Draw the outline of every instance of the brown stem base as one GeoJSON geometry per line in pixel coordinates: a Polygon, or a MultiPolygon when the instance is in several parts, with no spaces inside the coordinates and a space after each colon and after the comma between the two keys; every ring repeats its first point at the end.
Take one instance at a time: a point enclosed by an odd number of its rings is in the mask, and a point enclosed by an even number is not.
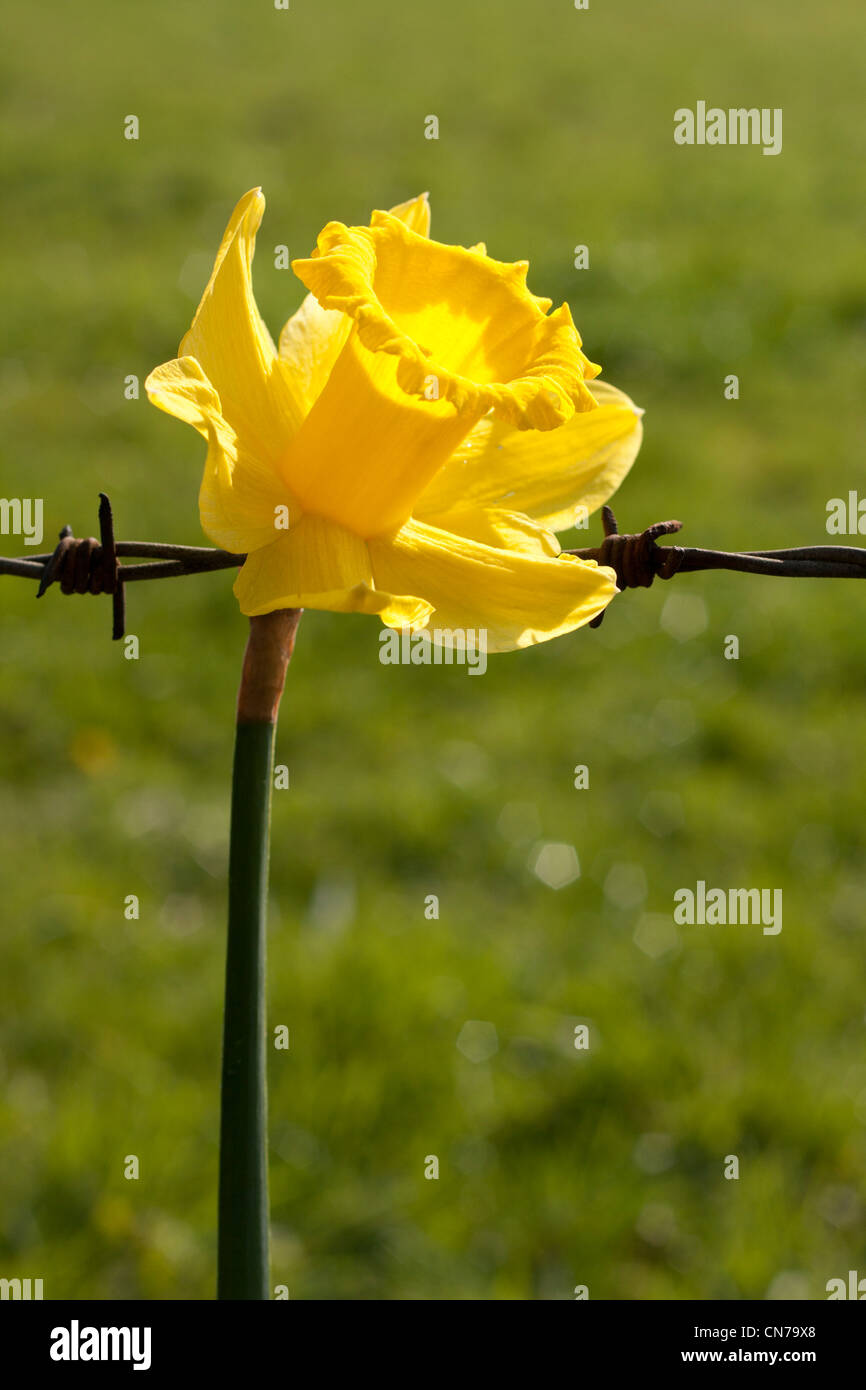
{"type": "Polygon", "coordinates": [[[302,609],[284,609],[250,619],[250,631],[244,658],[238,698],[237,724],[276,723],[288,665],[291,658],[302,609]]]}

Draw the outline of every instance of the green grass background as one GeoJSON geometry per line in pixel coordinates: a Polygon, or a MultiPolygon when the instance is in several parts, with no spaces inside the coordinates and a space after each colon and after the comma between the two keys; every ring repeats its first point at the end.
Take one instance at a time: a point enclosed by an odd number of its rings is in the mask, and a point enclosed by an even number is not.
{"type": "MultiPolygon", "coordinates": [[[[597,1299],[823,1297],[827,1279],[866,1268],[863,757],[866,750],[866,594],[851,584],[702,574],[618,598],[601,629],[491,660],[488,672],[380,666],[376,620],[314,613],[303,617],[277,741],[292,787],[275,795],[268,1018],[291,1029],[291,1050],[270,1055],[273,1278],[298,1299],[568,1299],[580,1283],[597,1299]],[[697,881],[784,890],[784,929],[670,927],[674,891],[697,881]],[[555,892],[531,868],[541,843],[574,845],[582,875],[555,892]],[[497,1051],[473,1062],[456,1045],[467,1020],[495,1026],[497,1051]],[[579,1021],[590,1023],[590,1051],[571,1046],[579,1021]],[[590,790],[572,788],[574,764],[590,766],[590,790]],[[740,661],[723,660],[725,635],[740,637],[740,661]],[[439,1181],[424,1180],[425,1155],[439,1156],[439,1181]],[[722,1177],[727,1154],[739,1155],[739,1181],[722,1177]],[[429,893],[440,896],[439,921],[424,918],[429,893]]],[[[120,536],[201,543],[196,502],[204,446],[194,432],[123,394],[123,380],[175,355],[236,198],[259,183],[269,199],[255,267],[256,296],[274,335],[302,298],[300,282],[274,267],[275,244],[306,255],[326,220],[356,221],[428,187],[436,237],[531,261],[531,288],[570,303],[589,354],[646,409],[644,451],[615,503],[624,530],[679,515],[685,542],[732,549],[822,542],[827,499],[863,486],[866,263],[863,253],[862,5],[616,0],[578,13],[568,0],[438,0],[435,5],[319,0],[127,4],[50,2],[7,11],[1,68],[0,496],[44,496],[48,542],[64,522],[91,534],[99,489],[111,493],[120,536]],[[696,103],[784,108],[784,153],[674,146],[673,110],[696,103]],[[723,399],[726,373],[740,375],[740,401],[723,399]],[[575,244],[590,245],[590,270],[573,269],[575,244]],[[138,143],[122,138],[128,113],[141,119],[138,143]],[[422,136],[429,113],[440,117],[438,143],[422,136]]],[[[28,581],[0,580],[0,1276],[44,1277],[46,1298],[212,1298],[228,796],[234,699],[246,628],[224,574],[129,589],[129,626],[142,643],[137,664],[110,643],[108,602],[47,596],[37,607],[28,581]],[[123,1179],[125,1155],[140,1157],[140,1180],[123,1179]],[[129,893],[141,896],[140,920],[123,918],[129,893]]]]}

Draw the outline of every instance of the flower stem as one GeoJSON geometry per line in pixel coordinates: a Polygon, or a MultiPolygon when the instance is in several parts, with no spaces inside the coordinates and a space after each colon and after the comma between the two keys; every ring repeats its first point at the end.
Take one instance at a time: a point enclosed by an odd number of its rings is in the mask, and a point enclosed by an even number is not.
{"type": "Polygon", "coordinates": [[[265,1300],[270,1297],[267,1139],[266,1030],[266,927],[270,812],[274,739],[281,695],[301,610],[288,609],[251,619],[239,693],[232,789],[229,873],[229,901],[221,1095],[217,1299],[265,1300]]]}

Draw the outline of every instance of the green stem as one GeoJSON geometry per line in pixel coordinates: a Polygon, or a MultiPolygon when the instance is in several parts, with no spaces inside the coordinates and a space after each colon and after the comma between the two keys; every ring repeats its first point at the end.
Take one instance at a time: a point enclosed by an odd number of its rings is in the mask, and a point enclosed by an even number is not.
{"type": "Polygon", "coordinates": [[[229,871],[229,899],[221,1101],[217,1298],[261,1300],[270,1298],[267,1142],[266,1030],[266,928],[270,813],[274,740],[280,697],[301,611],[285,610],[252,620],[239,696],[233,773],[229,871]]]}

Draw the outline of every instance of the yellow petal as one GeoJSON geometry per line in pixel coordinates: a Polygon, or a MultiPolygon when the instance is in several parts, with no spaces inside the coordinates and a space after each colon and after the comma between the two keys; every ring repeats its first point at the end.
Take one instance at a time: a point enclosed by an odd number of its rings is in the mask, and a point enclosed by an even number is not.
{"type": "Polygon", "coordinates": [[[525,515],[496,508],[481,508],[470,506],[460,506],[441,516],[426,515],[421,519],[428,525],[486,545],[530,555],[555,557],[561,553],[561,546],[552,531],[525,515]]]}
{"type": "MultiPolygon", "coordinates": [[[[302,385],[309,409],[319,396],[352,327],[353,319],[342,311],[323,309],[313,294],[307,294],[297,312],[288,321],[280,334],[279,355],[302,385]]],[[[430,210],[428,194],[424,193],[390,209],[391,213],[420,235],[428,237],[430,228],[430,210]]]]}
{"type": "Polygon", "coordinates": [[[341,311],[323,309],[312,294],[307,294],[296,313],[287,321],[280,336],[279,354],[300,384],[309,410],[319,396],[327,380],[352,328],[352,318],[341,311]]]}
{"type": "Polygon", "coordinates": [[[558,429],[544,434],[516,431],[503,422],[487,417],[477,425],[416,501],[415,516],[448,529],[450,513],[453,508],[502,506],[523,512],[553,530],[564,530],[608,500],[628,472],[638,452],[642,437],[641,413],[625,393],[606,383],[594,381],[590,388],[599,408],[575,415],[558,429]]]}
{"type": "Polygon", "coordinates": [[[307,408],[303,393],[285,363],[281,362],[257,308],[252,291],[251,268],[256,235],[264,209],[264,199],[259,188],[246,194],[235,208],[222,241],[214,268],[191,327],[181,343],[179,355],[195,357],[218,393],[225,418],[243,441],[261,457],[278,456],[300,425],[307,408]]]}
{"type": "MultiPolygon", "coordinates": [[[[486,631],[486,650],[505,651],[546,641],[582,626],[603,610],[617,591],[613,571],[572,557],[542,558],[495,549],[410,520],[391,540],[380,538],[368,542],[376,584],[393,592],[412,593],[432,604],[435,611],[421,626],[437,629],[486,631]]],[[[388,626],[401,625],[385,619],[388,626]]]]}
{"type": "Polygon", "coordinates": [[[314,516],[304,516],[292,531],[249,557],[239,573],[234,589],[244,615],[255,616],[288,607],[295,607],[379,614],[389,626],[416,625],[430,613],[430,604],[413,596],[405,597],[382,591],[374,584],[370,557],[365,543],[357,536],[332,522],[314,516]]]}
{"type": "Polygon", "coordinates": [[[169,361],[155,368],[145,380],[145,389],[152,403],[170,415],[192,425],[206,439],[209,435],[209,419],[220,420],[223,431],[231,432],[223,417],[219,396],[197,361],[190,356],[169,361]]]}
{"type": "Polygon", "coordinates": [[[300,510],[271,464],[260,459],[244,446],[222,414],[220,398],[194,357],[185,357],[161,365],[148,376],[144,386],[151,401],[161,409],[193,426],[208,440],[208,450],[199,497],[201,523],[204,531],[215,544],[236,553],[245,553],[273,543],[278,506],[287,507],[290,518],[299,516],[300,510]]]}
{"type": "Polygon", "coordinates": [[[596,407],[584,380],[598,371],[584,356],[567,305],[547,317],[526,286],[526,262],[507,266],[476,252],[428,241],[387,213],[374,213],[370,228],[349,228],[333,222],[321,234],[316,255],[292,266],[324,308],[343,311],[355,324],[313,409],[283,457],[284,476],[307,510],[328,516],[364,536],[387,533],[408,518],[417,497],[475,422],[491,408],[521,428],[553,429],[579,409],[596,407]]]}
{"type": "Polygon", "coordinates": [[[390,209],[390,214],[398,218],[414,232],[424,237],[429,237],[431,221],[429,194],[425,192],[420,195],[395,206],[390,209]]]}
{"type": "MultiPolygon", "coordinates": [[[[541,297],[534,294],[532,297],[542,313],[546,315],[552,307],[553,301],[548,297],[541,297]]],[[[482,241],[474,244],[467,249],[471,252],[487,257],[487,247],[486,243],[482,241]]],[[[592,372],[586,371],[586,378],[588,379],[594,374],[595,368],[592,372]]]]}

